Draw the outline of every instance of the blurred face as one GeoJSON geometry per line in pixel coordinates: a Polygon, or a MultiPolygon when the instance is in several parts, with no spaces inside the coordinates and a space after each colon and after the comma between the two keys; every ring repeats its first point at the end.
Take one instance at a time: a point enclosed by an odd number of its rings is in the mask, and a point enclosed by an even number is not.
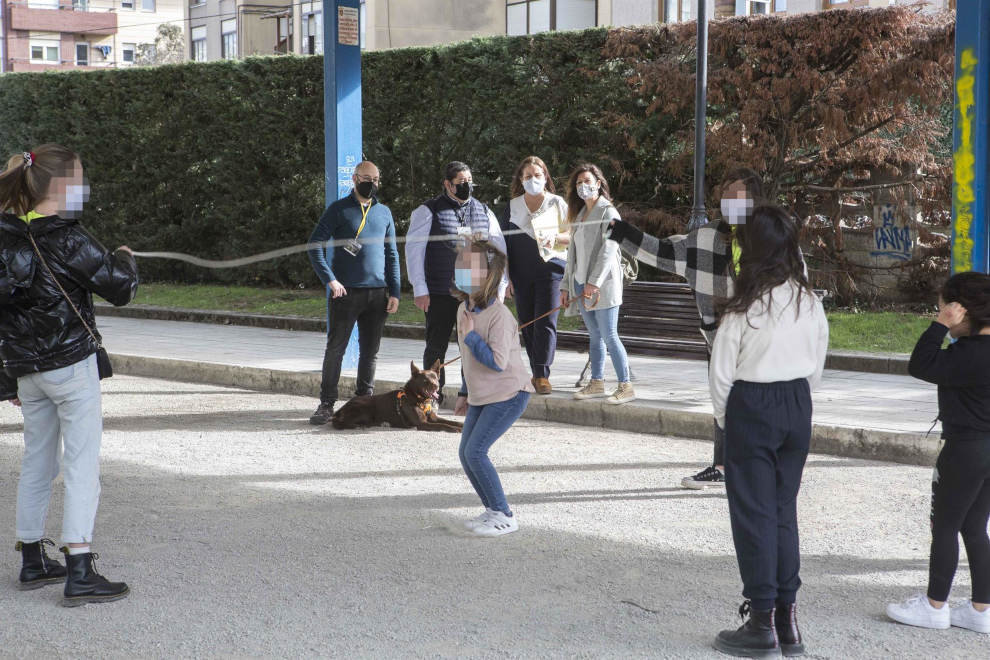
{"type": "Polygon", "coordinates": [[[724,219],[731,225],[744,225],[755,207],[755,201],[750,197],[743,181],[733,181],[724,186],[721,197],[721,212],[724,219]]]}
{"type": "Polygon", "coordinates": [[[78,217],[82,212],[84,204],[88,202],[90,193],[88,181],[85,176],[81,161],[77,160],[69,170],[62,176],[52,178],[47,195],[47,199],[55,202],[57,206],[59,215],[68,218],[78,217]]]}
{"type": "Polygon", "coordinates": [[[483,288],[488,276],[488,264],[486,254],[466,247],[458,255],[455,265],[455,285],[458,290],[470,295],[483,288]]]}

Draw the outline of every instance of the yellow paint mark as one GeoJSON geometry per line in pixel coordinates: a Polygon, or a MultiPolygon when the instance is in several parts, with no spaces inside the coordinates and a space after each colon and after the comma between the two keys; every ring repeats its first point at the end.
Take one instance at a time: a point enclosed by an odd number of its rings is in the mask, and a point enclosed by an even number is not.
{"type": "Polygon", "coordinates": [[[975,80],[974,71],[978,61],[972,49],[966,49],[961,53],[959,65],[959,74],[956,81],[957,119],[959,130],[959,144],[954,154],[954,179],[953,190],[956,215],[954,224],[953,249],[953,261],[956,272],[973,269],[972,256],[974,244],[971,234],[974,211],[975,194],[973,188],[975,177],[975,154],[973,142],[973,109],[975,105],[975,80]]]}

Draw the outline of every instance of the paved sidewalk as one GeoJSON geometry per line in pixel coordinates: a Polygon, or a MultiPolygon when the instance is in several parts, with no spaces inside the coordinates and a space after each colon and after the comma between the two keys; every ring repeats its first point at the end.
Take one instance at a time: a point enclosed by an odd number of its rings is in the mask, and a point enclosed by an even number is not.
{"type": "MultiPolygon", "coordinates": [[[[98,323],[111,353],[121,357],[123,372],[191,380],[218,381],[197,375],[196,365],[217,365],[239,368],[230,383],[257,387],[246,379],[251,370],[306,377],[305,385],[291,391],[316,396],[325,343],[323,333],[166,321],[154,321],[101,316],[98,323]],[[170,373],[162,370],[163,359],[189,363],[170,373]],[[135,368],[137,363],[122,356],[153,361],[153,368],[135,368]]],[[[937,450],[938,424],[928,438],[924,437],[937,415],[936,388],[906,376],[827,370],[821,386],[814,394],[816,434],[841,436],[836,447],[818,443],[817,451],[920,463],[928,462],[937,450]],[[911,445],[908,450],[892,451],[905,441],[911,445]]],[[[534,397],[529,417],[700,438],[710,437],[711,413],[705,362],[630,356],[639,401],[615,408],[596,402],[576,402],[571,399],[574,384],[585,363],[586,355],[562,350],[557,354],[551,379],[556,392],[550,397],[534,397]],[[656,427],[657,414],[663,419],[662,429],[656,427]]],[[[384,338],[379,355],[377,377],[381,389],[408,378],[410,359],[420,365],[424,345],[421,341],[384,338]]],[[[606,384],[614,384],[611,365],[606,365],[606,384]]],[[[457,346],[452,344],[448,359],[457,355],[457,346]]],[[[455,387],[458,379],[456,372],[451,372],[455,387]]],[[[343,375],[353,377],[353,369],[343,375]]]]}

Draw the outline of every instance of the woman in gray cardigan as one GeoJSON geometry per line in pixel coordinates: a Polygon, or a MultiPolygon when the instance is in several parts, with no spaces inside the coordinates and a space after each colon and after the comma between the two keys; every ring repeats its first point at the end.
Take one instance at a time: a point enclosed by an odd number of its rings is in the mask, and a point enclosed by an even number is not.
{"type": "Polygon", "coordinates": [[[588,385],[574,394],[575,399],[607,398],[605,403],[620,404],[636,400],[631,382],[627,354],[617,332],[619,308],[622,303],[622,278],[621,257],[617,242],[607,240],[605,235],[610,223],[621,218],[610,200],[609,187],[600,169],[593,164],[582,164],[570,174],[567,196],[571,241],[568,248],[566,266],[561,288],[561,303],[566,306],[575,298],[580,299],[564,313],[571,317],[580,312],[589,334],[592,377],[588,385]],[[604,364],[606,347],[611,358],[619,385],[611,395],[606,394],[604,382],[604,364]]]}

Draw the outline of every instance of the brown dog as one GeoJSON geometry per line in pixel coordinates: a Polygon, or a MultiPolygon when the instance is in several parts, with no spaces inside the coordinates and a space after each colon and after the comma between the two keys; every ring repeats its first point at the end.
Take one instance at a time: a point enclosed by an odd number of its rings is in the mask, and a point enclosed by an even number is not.
{"type": "Polygon", "coordinates": [[[392,427],[431,431],[462,432],[462,423],[437,417],[437,402],[439,398],[439,383],[438,372],[441,364],[439,359],[430,370],[420,370],[411,362],[411,377],[402,389],[378,395],[365,395],[352,398],[332,416],[331,423],[335,429],[349,429],[387,424],[392,427]]]}

